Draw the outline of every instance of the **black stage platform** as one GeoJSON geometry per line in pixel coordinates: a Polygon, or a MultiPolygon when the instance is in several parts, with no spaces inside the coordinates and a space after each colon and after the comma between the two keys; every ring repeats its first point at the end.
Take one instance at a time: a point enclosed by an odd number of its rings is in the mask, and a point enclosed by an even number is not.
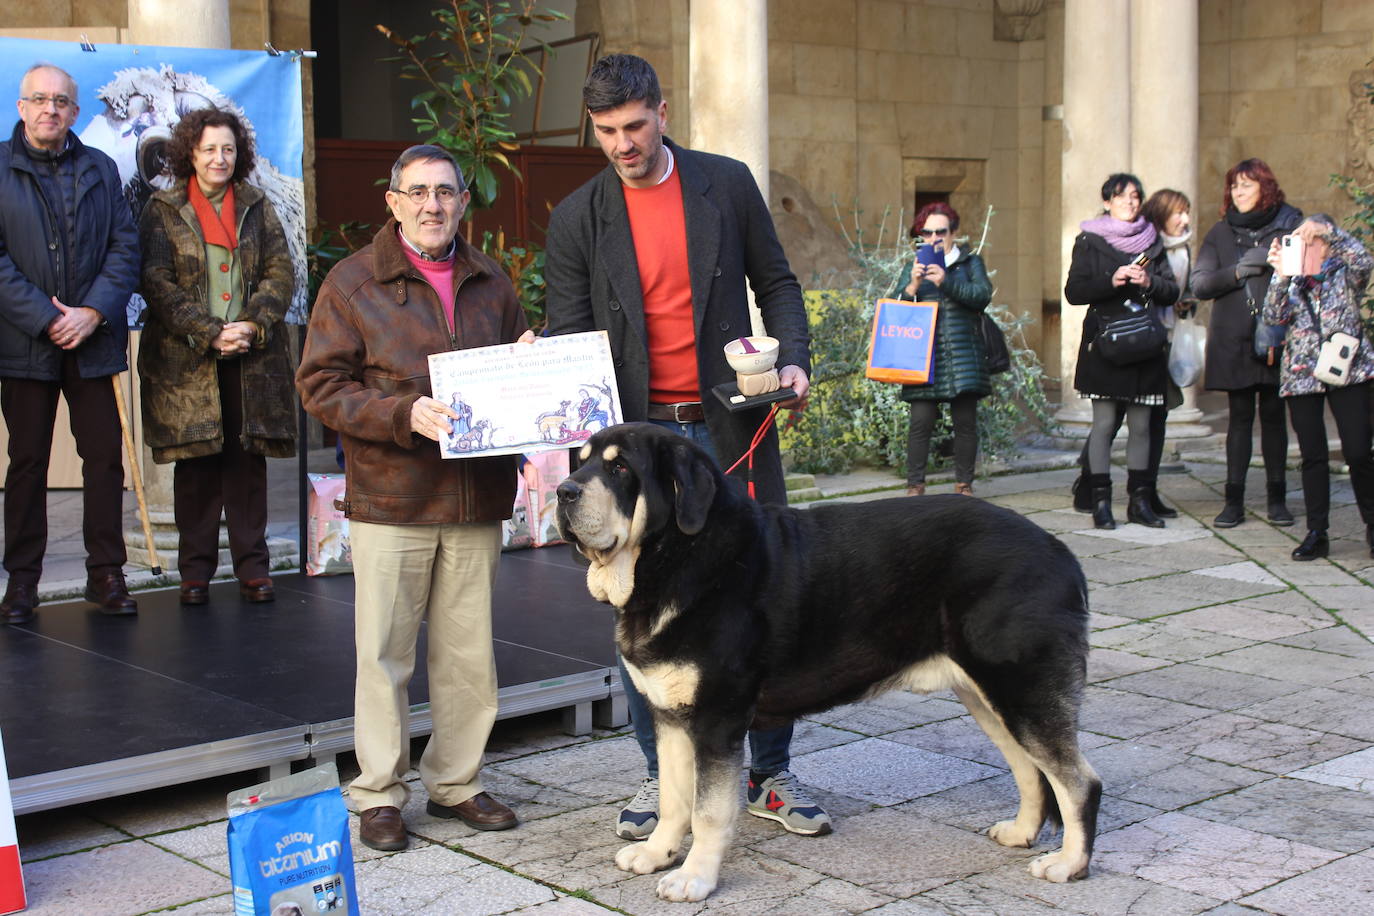
{"type": "MultiPolygon", "coordinates": [[[[0,692],[0,720],[16,813],[25,813],[265,766],[282,775],[294,760],[326,758],[352,748],[353,667],[353,577],[312,578],[291,574],[274,577],[277,599],[270,605],[241,603],[235,581],[213,584],[208,606],[182,608],[175,588],[137,594],[141,611],[136,618],[109,618],[83,602],[41,606],[33,625],[0,627],[5,686],[0,692]]],[[[584,570],[566,546],[503,553],[496,589],[494,628],[501,718],[564,708],[566,728],[577,733],[591,729],[594,702],[602,724],[622,725],[625,718],[613,647],[611,610],[589,598],[584,570]]],[[[423,632],[411,689],[413,735],[430,730],[423,632]]]]}

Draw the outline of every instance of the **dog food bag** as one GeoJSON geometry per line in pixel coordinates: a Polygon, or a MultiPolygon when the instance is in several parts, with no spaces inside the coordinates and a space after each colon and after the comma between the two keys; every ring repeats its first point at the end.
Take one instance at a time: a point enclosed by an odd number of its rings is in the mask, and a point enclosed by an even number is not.
{"type": "Polygon", "coordinates": [[[343,474],[309,474],[307,550],[305,568],[307,575],[314,576],[353,573],[349,537],[349,524],[341,509],[336,507],[335,502],[345,497],[345,480],[343,474]]]}
{"type": "Polygon", "coordinates": [[[312,913],[336,913],[340,916],[359,916],[348,816],[341,794],[336,767],[332,763],[228,794],[228,840],[235,916],[301,916],[312,913]]]}

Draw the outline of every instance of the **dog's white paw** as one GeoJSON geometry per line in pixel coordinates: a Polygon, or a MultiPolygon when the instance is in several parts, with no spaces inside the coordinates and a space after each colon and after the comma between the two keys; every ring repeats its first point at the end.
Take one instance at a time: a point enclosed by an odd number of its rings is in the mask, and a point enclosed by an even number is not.
{"type": "Polygon", "coordinates": [[[705,899],[715,888],[717,883],[715,876],[708,877],[691,871],[685,867],[670,872],[663,876],[657,884],[657,895],[664,900],[681,902],[686,901],[699,901],[705,899]]]}
{"type": "Polygon", "coordinates": [[[672,864],[676,857],[672,850],[662,851],[653,848],[650,842],[636,843],[624,847],[615,855],[615,863],[621,870],[638,874],[648,874],[662,869],[672,864]]]}
{"type": "Polygon", "coordinates": [[[1071,856],[1060,850],[1039,857],[1031,861],[1029,869],[1033,876],[1057,883],[1063,883],[1086,876],[1088,871],[1088,857],[1084,855],[1071,856]]]}
{"type": "Polygon", "coordinates": [[[1008,820],[994,824],[988,831],[988,835],[996,842],[1001,845],[1011,847],[1029,847],[1033,845],[1038,834],[1038,830],[1032,833],[1029,829],[1018,827],[1016,820],[1008,820]]]}

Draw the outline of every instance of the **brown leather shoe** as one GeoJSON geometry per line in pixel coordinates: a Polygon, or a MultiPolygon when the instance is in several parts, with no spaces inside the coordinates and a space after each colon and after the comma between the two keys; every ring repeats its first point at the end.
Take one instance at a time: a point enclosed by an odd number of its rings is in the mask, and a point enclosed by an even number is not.
{"type": "Polygon", "coordinates": [[[446,806],[431,800],[427,802],[426,811],[432,816],[449,819],[457,818],[473,829],[493,831],[509,829],[518,825],[518,818],[511,808],[492,798],[487,792],[481,792],[458,805],[446,806]]]}
{"type": "Polygon", "coordinates": [[[180,585],[180,605],[187,606],[204,605],[208,603],[208,583],[201,581],[183,581],[180,585]]]}
{"type": "Polygon", "coordinates": [[[0,622],[12,625],[28,623],[36,617],[35,609],[39,602],[35,586],[15,582],[9,580],[3,600],[0,604],[0,622]]]}
{"type": "Polygon", "coordinates": [[[364,810],[360,815],[360,840],[366,846],[381,851],[393,851],[405,849],[409,843],[404,822],[399,809],[393,806],[380,806],[364,810]]]}
{"type": "Polygon", "coordinates": [[[973,496],[973,487],[971,483],[962,483],[956,482],[954,488],[955,494],[973,496]]]}
{"type": "Polygon", "coordinates": [[[239,590],[241,598],[249,603],[266,603],[275,601],[275,595],[273,583],[269,578],[260,578],[258,579],[244,580],[240,581],[239,590]]]}
{"type": "Polygon", "coordinates": [[[122,572],[116,571],[107,574],[89,577],[84,596],[85,600],[98,605],[102,614],[114,616],[133,615],[137,613],[137,603],[130,595],[122,572]]]}
{"type": "Polygon", "coordinates": [[[911,485],[906,488],[906,496],[920,496],[925,494],[926,490],[926,486],[923,482],[919,484],[911,485]]]}

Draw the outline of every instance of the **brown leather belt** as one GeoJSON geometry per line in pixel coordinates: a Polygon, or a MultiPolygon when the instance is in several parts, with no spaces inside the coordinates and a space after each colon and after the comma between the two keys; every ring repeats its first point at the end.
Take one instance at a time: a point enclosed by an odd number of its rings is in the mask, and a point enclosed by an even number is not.
{"type": "Polygon", "coordinates": [[[684,423],[700,422],[704,420],[704,410],[701,402],[685,402],[673,404],[648,403],[647,417],[653,420],[665,420],[684,423]]]}

